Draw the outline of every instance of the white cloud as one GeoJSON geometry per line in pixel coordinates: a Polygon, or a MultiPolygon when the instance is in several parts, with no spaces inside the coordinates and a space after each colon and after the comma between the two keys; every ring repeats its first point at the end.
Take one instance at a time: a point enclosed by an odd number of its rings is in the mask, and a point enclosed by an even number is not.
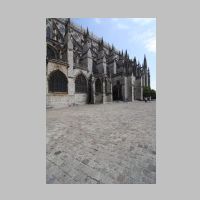
{"type": "Polygon", "coordinates": [[[155,31],[154,31],[150,29],[146,30],[142,32],[136,29],[129,33],[130,35],[130,42],[136,42],[144,45],[144,47],[148,52],[152,53],[156,53],[156,35],[155,31]]]}
{"type": "Polygon", "coordinates": [[[151,38],[146,39],[146,41],[144,41],[145,45],[145,47],[148,51],[152,53],[156,53],[156,38],[155,37],[151,37],[151,38]]]}
{"type": "Polygon", "coordinates": [[[111,18],[111,21],[115,22],[121,20],[118,18],[111,18]]]}
{"type": "Polygon", "coordinates": [[[116,26],[119,30],[120,29],[125,30],[131,28],[127,25],[122,23],[117,23],[116,26]]]}
{"type": "Polygon", "coordinates": [[[128,34],[129,36],[130,42],[135,42],[143,46],[148,52],[152,53],[156,53],[156,33],[155,26],[156,18],[112,18],[110,19],[114,27],[120,30],[128,30],[128,34]]]}
{"type": "Polygon", "coordinates": [[[97,24],[101,24],[101,22],[102,22],[100,18],[94,18],[94,20],[97,24]]]}
{"type": "Polygon", "coordinates": [[[133,22],[143,26],[151,23],[155,21],[157,19],[155,18],[131,18],[131,19],[133,22]]]}
{"type": "Polygon", "coordinates": [[[113,27],[114,27],[121,30],[125,30],[130,29],[130,24],[131,26],[130,22],[128,25],[126,20],[125,22],[123,18],[112,18],[110,19],[113,25],[113,27]]]}

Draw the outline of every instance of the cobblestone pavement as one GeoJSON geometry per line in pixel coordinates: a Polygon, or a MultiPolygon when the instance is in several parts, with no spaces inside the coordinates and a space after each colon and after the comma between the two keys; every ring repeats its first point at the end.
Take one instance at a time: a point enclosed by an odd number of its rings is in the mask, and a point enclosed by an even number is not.
{"type": "Polygon", "coordinates": [[[118,184],[145,183],[156,183],[156,102],[149,102],[147,103],[136,101],[132,103],[117,103],[93,105],[87,105],[65,108],[51,109],[47,109],[47,144],[46,148],[47,152],[46,174],[47,172],[46,181],[48,184],[55,183],[62,183],[73,184],[77,183],[96,184],[103,183],[107,184],[114,183],[118,184]]]}

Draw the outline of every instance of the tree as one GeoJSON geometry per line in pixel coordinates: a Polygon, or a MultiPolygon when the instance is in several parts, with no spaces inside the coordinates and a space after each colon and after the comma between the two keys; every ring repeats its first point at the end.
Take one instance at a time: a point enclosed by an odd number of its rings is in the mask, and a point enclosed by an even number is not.
{"type": "Polygon", "coordinates": [[[150,87],[145,86],[143,89],[143,97],[150,97],[151,95],[151,91],[150,87]]]}
{"type": "Polygon", "coordinates": [[[156,91],[152,89],[151,90],[151,99],[156,99],[156,91]]]}
{"type": "Polygon", "coordinates": [[[143,95],[144,99],[146,97],[151,97],[151,99],[156,99],[156,91],[155,90],[150,88],[150,87],[145,86],[143,89],[143,95]]]}

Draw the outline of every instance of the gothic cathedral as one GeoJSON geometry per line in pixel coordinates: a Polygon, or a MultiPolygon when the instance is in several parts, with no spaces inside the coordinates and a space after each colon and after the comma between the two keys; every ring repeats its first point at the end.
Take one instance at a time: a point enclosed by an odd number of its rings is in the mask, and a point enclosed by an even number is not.
{"type": "Polygon", "coordinates": [[[47,106],[69,106],[79,104],[90,104],[105,103],[115,101],[126,101],[143,100],[143,87],[145,86],[150,87],[150,72],[148,67],[147,69],[147,62],[145,57],[142,65],[137,61],[135,57],[133,59],[129,58],[127,51],[123,52],[116,50],[114,46],[108,44],[101,39],[89,32],[71,22],[70,18],[63,19],[59,18],[46,18],[46,47],[47,51],[46,58],[46,77],[47,85],[46,89],[47,95],[46,99],[47,103],[47,106]]]}

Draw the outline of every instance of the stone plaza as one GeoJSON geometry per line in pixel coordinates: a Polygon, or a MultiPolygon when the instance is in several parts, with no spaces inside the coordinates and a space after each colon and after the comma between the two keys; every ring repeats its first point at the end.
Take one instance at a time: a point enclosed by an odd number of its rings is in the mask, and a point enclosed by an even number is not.
{"type": "Polygon", "coordinates": [[[46,169],[46,183],[51,184],[156,184],[156,101],[146,102],[140,101],[133,102],[118,102],[103,104],[90,104],[61,108],[53,108],[47,109],[47,124],[46,169]]]}

